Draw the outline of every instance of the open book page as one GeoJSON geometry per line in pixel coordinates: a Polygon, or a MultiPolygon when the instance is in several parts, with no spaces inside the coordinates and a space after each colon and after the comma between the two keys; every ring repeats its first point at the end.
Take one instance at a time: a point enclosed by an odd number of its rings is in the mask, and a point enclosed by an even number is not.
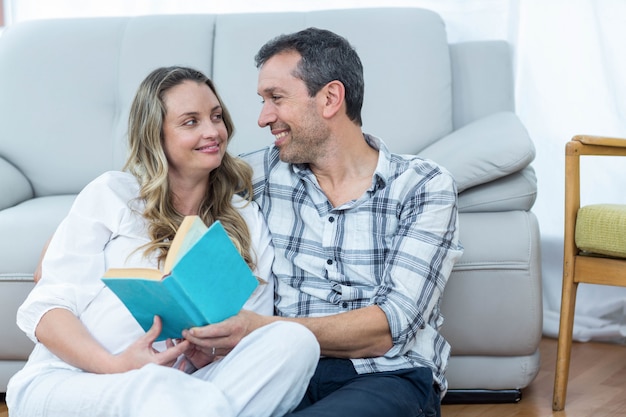
{"type": "Polygon", "coordinates": [[[208,228],[200,217],[196,216],[186,216],[181,224],[169,249],[164,265],[164,271],[166,275],[170,273],[173,267],[180,259],[206,232],[208,228]]]}

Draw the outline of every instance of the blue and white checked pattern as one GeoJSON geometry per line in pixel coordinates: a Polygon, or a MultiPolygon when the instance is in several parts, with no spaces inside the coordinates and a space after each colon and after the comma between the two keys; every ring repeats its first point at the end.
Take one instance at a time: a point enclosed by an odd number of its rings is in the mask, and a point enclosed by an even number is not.
{"type": "Polygon", "coordinates": [[[383,357],[352,360],[358,373],[365,373],[421,366],[430,367],[443,393],[447,387],[444,375],[451,347],[438,332],[443,320],[439,310],[442,293],[455,262],[463,252],[458,240],[457,199],[455,184],[450,174],[432,162],[413,156],[391,154],[381,140],[366,134],[366,139],[371,146],[380,150],[378,163],[371,187],[362,197],[338,207],[333,207],[319,186],[313,173],[305,166],[295,166],[280,162],[277,148],[270,147],[243,156],[254,168],[254,194],[271,230],[276,257],[273,268],[277,279],[275,304],[279,315],[294,317],[319,317],[377,304],[387,315],[394,345],[383,357]]]}

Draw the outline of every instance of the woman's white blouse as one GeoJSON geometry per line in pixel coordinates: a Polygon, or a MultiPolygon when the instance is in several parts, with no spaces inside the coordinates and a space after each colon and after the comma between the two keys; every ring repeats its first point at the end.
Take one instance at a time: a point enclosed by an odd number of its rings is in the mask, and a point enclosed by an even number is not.
{"type": "MultiPolygon", "coordinates": [[[[18,326],[36,343],[35,330],[42,316],[48,311],[55,308],[64,308],[74,313],[104,347],[115,355],[145,333],[125,307],[100,279],[109,267],[156,267],[156,257],[144,258],[142,246],[149,242],[146,220],[141,216],[144,206],[142,201],[138,200],[139,186],[135,178],[127,173],[114,171],[105,173],[86,186],[77,197],[68,215],[62,222],[53,236],[42,265],[42,278],[18,310],[17,319],[18,326]]],[[[248,225],[257,262],[256,275],[267,281],[267,285],[260,285],[243,308],[266,315],[273,314],[274,279],[271,272],[273,256],[269,232],[256,205],[237,197],[234,201],[248,225]]],[[[37,343],[27,365],[21,372],[20,378],[24,382],[42,371],[60,367],[74,369],[51,353],[41,344],[37,343]]]]}

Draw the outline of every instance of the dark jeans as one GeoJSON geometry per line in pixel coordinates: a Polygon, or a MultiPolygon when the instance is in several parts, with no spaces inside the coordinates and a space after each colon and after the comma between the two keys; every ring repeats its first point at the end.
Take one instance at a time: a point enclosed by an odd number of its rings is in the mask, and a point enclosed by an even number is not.
{"type": "Polygon", "coordinates": [[[425,368],[418,368],[361,375],[356,372],[350,360],[333,358],[321,358],[311,382],[302,401],[294,411],[286,416],[303,417],[307,416],[322,417],[334,416],[339,417],[440,417],[440,398],[438,390],[434,387],[431,369],[425,368]]]}

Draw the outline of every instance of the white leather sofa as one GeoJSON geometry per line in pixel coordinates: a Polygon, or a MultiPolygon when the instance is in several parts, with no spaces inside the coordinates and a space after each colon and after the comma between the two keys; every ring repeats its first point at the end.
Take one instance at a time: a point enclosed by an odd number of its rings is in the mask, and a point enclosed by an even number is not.
{"type": "Polygon", "coordinates": [[[365,131],[382,137],[393,151],[430,157],[449,169],[457,180],[459,190],[461,240],[466,250],[450,278],[442,308],[446,318],[442,331],[453,346],[448,373],[451,396],[458,393],[463,401],[515,399],[538,373],[542,318],[539,234],[537,222],[531,210],[536,196],[536,179],[530,164],[534,157],[534,145],[514,111],[514,89],[510,48],[505,42],[491,41],[449,44],[444,23],[436,13],[419,9],[390,8],[284,13],[156,16],[30,21],[7,28],[0,37],[0,295],[0,393],[12,374],[22,366],[32,346],[15,326],[15,311],[32,285],[32,275],[42,247],[82,187],[101,172],[121,168],[125,155],[125,131],[129,104],[140,81],[156,66],[185,65],[196,67],[212,77],[234,117],[237,131],[230,151],[237,153],[271,144],[272,135],[255,124],[261,104],[256,92],[257,71],[252,58],[262,43],[277,34],[312,26],[329,28],[347,37],[360,53],[365,67],[366,91],[363,115],[365,131]],[[513,397],[482,397],[476,394],[513,394],[513,397]],[[463,398],[466,389],[473,394],[463,398]]]}

